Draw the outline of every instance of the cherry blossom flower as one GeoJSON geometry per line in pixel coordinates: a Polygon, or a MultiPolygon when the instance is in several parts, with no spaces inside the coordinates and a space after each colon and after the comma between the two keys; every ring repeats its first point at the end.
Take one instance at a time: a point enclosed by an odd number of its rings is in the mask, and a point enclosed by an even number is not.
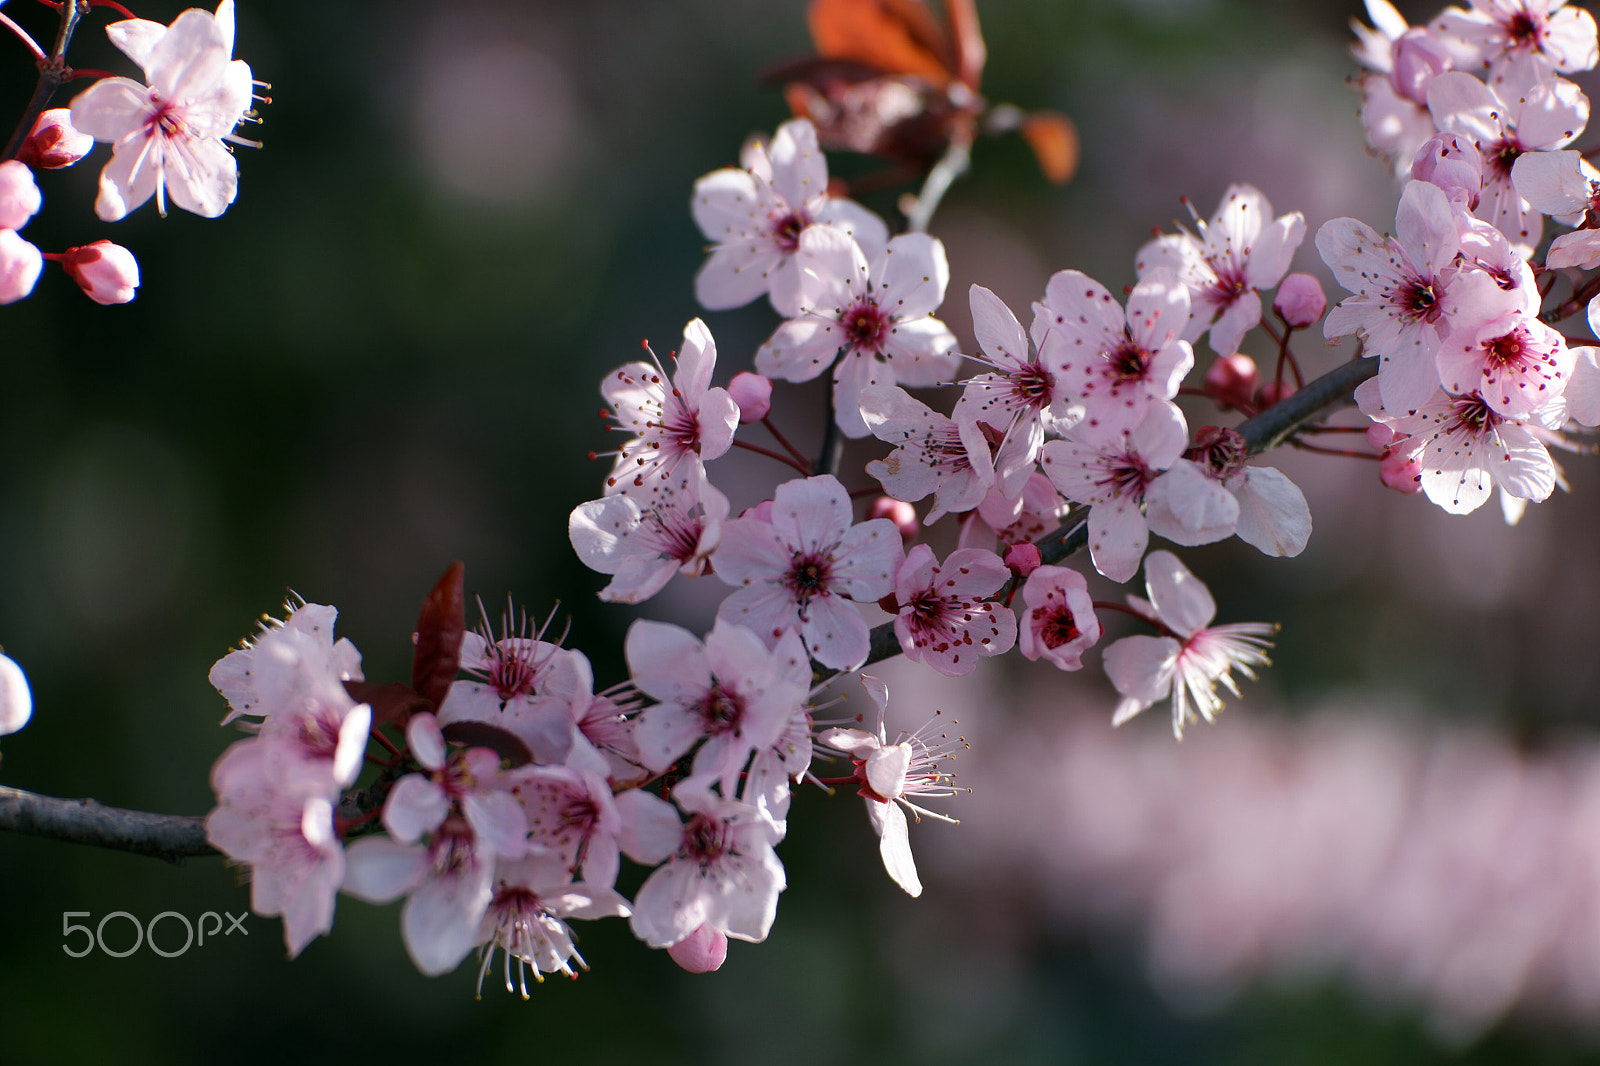
{"type": "Polygon", "coordinates": [[[1046,443],[1043,453],[1043,470],[1053,485],[1069,499],[1089,505],[1089,543],[1092,561],[1099,572],[1113,581],[1124,582],[1135,574],[1148,543],[1149,529],[1142,511],[1146,493],[1157,475],[1179,459],[1187,442],[1187,428],[1182,413],[1169,400],[1152,404],[1138,426],[1105,436],[1080,427],[1063,440],[1046,443]]]}
{"type": "Polygon", "coordinates": [[[1064,394],[1083,406],[1086,426],[1115,432],[1138,425],[1152,404],[1172,399],[1194,364],[1192,346],[1179,335],[1190,323],[1190,292],[1170,269],[1151,269],[1129,293],[1127,313],[1103,285],[1077,270],[1056,272],[1048,282],[1044,302],[1034,304],[1033,334],[1042,359],[1060,377],[1064,394]]]}
{"type": "Polygon", "coordinates": [[[1511,178],[1516,159],[1525,152],[1566,147],[1585,127],[1589,116],[1589,100],[1575,84],[1560,79],[1544,80],[1528,61],[1512,65],[1493,87],[1465,73],[1453,72],[1439,76],[1429,89],[1429,106],[1439,130],[1473,139],[1483,161],[1483,187],[1475,215],[1495,225],[1524,257],[1539,243],[1543,218],[1518,192],[1511,178]]]}
{"type": "Polygon", "coordinates": [[[716,344],[704,323],[698,317],[685,326],[683,346],[669,387],[666,373],[659,363],[631,362],[611,373],[600,387],[619,429],[636,435],[621,447],[606,486],[606,493],[648,494],[661,482],[685,477],[683,465],[699,470],[702,463],[722,456],[731,446],[739,421],[739,408],[723,388],[710,386],[715,367],[716,344]]]}
{"type": "Polygon", "coordinates": [[[1371,70],[1355,78],[1362,95],[1361,119],[1369,146],[1389,162],[1398,178],[1405,175],[1420,148],[1436,131],[1426,105],[1426,91],[1433,77],[1455,65],[1450,41],[1426,27],[1410,27],[1388,0],[1365,0],[1372,29],[1353,19],[1350,24],[1359,41],[1351,48],[1356,59],[1371,70]]]}
{"type": "Polygon", "coordinates": [[[19,161],[13,159],[0,163],[0,229],[20,230],[42,206],[42,195],[29,168],[19,161]]]}
{"type": "MultiPolygon", "coordinates": [[[[1392,455],[1421,460],[1421,488],[1431,501],[1450,514],[1469,514],[1488,500],[1492,488],[1498,486],[1514,497],[1537,502],[1547,498],[1557,484],[1556,466],[1537,430],[1542,427],[1499,416],[1477,391],[1454,397],[1437,388],[1432,399],[1398,416],[1387,412],[1375,391],[1365,382],[1355,392],[1363,413],[1388,425],[1397,437],[1390,447],[1392,455]]],[[[1549,412],[1540,411],[1540,422],[1553,421],[1549,412]]]]}
{"type": "Polygon", "coordinates": [[[754,752],[776,745],[790,719],[806,700],[809,685],[796,681],[785,663],[806,661],[796,633],[786,631],[771,652],[754,632],[720,618],[703,643],[681,627],[640,619],[630,626],[624,648],[634,685],[656,701],[639,715],[634,734],[644,766],[659,774],[704,738],[693,763],[695,776],[719,781],[725,795],[732,795],[739,777],[754,752]]]}
{"type": "Polygon", "coordinates": [[[345,853],[335,830],[333,804],[338,799],[337,788],[323,775],[294,772],[295,757],[280,739],[252,738],[234,743],[213,766],[211,782],[219,803],[206,819],[206,839],[233,861],[250,865],[252,911],[262,915],[283,915],[285,940],[290,957],[297,956],[315,937],[331,930],[336,897],[346,869],[345,853]]]}
{"type": "Polygon", "coordinates": [[[996,458],[996,478],[1004,495],[1015,496],[1036,466],[1046,429],[1064,431],[1083,417],[1083,410],[1076,400],[1083,390],[1073,390],[1059,368],[1047,365],[1043,351],[1030,355],[1029,337],[1008,307],[989,289],[973,284],[969,296],[975,333],[984,356],[969,358],[992,367],[993,371],[968,379],[952,416],[957,423],[982,422],[1000,432],[1002,439],[996,458]]]}
{"type": "Polygon", "coordinates": [[[888,743],[884,718],[888,700],[887,686],[877,678],[862,674],[862,684],[877,708],[874,732],[850,728],[828,728],[819,737],[820,742],[850,755],[855,763],[855,776],[875,833],[880,837],[880,854],[890,878],[912,897],[920,896],[922,888],[909,845],[908,826],[903,807],[920,821],[922,815],[954,824],[956,820],[920,806],[921,800],[954,796],[960,791],[953,786],[953,774],[945,768],[956,746],[965,746],[964,740],[951,741],[948,737],[931,733],[938,720],[933,719],[915,734],[900,733],[896,743],[888,743]]]}
{"type": "Polygon", "coordinates": [[[503,952],[503,978],[507,992],[519,991],[523,999],[529,999],[525,972],[531,968],[537,981],[542,983],[545,973],[562,973],[572,979],[578,976],[571,963],[587,970],[587,966],[575,946],[565,918],[592,919],[627,916],[630,912],[625,900],[612,889],[581,882],[574,884],[561,862],[541,855],[499,863],[495,867],[493,893],[477,933],[482,955],[478,976],[479,993],[497,947],[503,952]]]}
{"type": "Polygon", "coordinates": [[[1446,325],[1443,299],[1460,242],[1454,210],[1442,189],[1426,182],[1410,181],[1402,192],[1396,218],[1397,239],[1382,237],[1364,223],[1347,217],[1326,222],[1316,236],[1317,249],[1340,283],[1352,294],[1327,314],[1323,331],[1330,340],[1360,332],[1365,340],[1365,354],[1380,358],[1379,381],[1385,408],[1404,411],[1425,402],[1439,386],[1435,359],[1446,325]]]}
{"type": "Polygon", "coordinates": [[[1036,540],[1057,527],[1068,504],[1045,474],[1036,471],[1029,477],[1018,497],[1008,499],[993,487],[963,524],[959,547],[978,546],[986,535],[1005,544],[1016,544],[1036,540]]]}
{"type": "Polygon", "coordinates": [[[95,212],[105,221],[117,221],[154,195],[164,216],[168,193],[176,206],[208,218],[219,216],[236,197],[238,167],[223,141],[239,141],[232,133],[251,105],[253,84],[249,65],[231,58],[233,39],[232,0],[224,0],[216,15],[196,9],[185,10],[165,31],[151,22],[115,23],[107,28],[112,41],[144,69],[149,87],[122,77],[103,78],[72,100],[72,124],[81,131],[113,145],[113,158],[102,171],[95,212]]]}
{"type": "Polygon", "coordinates": [[[934,493],[934,504],[924,521],[930,525],[948,513],[968,512],[979,504],[995,481],[991,443],[975,419],[959,423],[928,407],[897,386],[870,385],[861,390],[860,407],[863,420],[875,437],[896,446],[887,457],[868,462],[866,472],[881,482],[885,492],[896,500],[915,503],[934,493]]]}
{"type": "Polygon", "coordinates": [[[1226,190],[1222,202],[1208,224],[1195,218],[1200,237],[1184,232],[1174,235],[1162,235],[1139,250],[1136,266],[1141,279],[1157,268],[1169,268],[1190,291],[1192,316],[1187,328],[1180,327],[1179,336],[1191,343],[1209,328],[1211,347],[1219,354],[1233,354],[1245,333],[1261,321],[1260,292],[1275,287],[1287,271],[1294,252],[1304,239],[1305,223],[1299,211],[1272,219],[1272,207],[1264,195],[1248,184],[1233,184],[1226,190]]]}
{"type": "Polygon", "coordinates": [[[1240,693],[1231,675],[1234,669],[1254,680],[1254,668],[1271,664],[1263,653],[1276,626],[1259,622],[1211,626],[1217,608],[1207,588],[1170,552],[1154,551],[1144,560],[1148,601],[1129,596],[1134,608],[1162,627],[1166,635],[1156,637],[1137,635],[1120,639],[1107,647],[1102,658],[1108,676],[1122,697],[1113,717],[1113,725],[1122,724],[1159,700],[1172,696],[1174,736],[1181,740],[1183,727],[1198,716],[1210,723],[1224,706],[1215,689],[1219,683],[1237,697],[1240,693]]]}
{"type": "Polygon", "coordinates": [[[869,648],[869,630],[859,611],[847,601],[875,602],[890,591],[901,554],[901,539],[894,525],[884,518],[851,525],[851,502],[843,486],[829,474],[786,482],[775,490],[770,521],[744,515],[725,524],[723,542],[714,558],[717,575],[738,589],[721,604],[717,617],[753,629],[767,644],[775,643],[786,629],[797,629],[808,653],[824,666],[849,670],[866,658],[869,648]]]}
{"type": "Polygon", "coordinates": [[[1596,210],[1600,203],[1600,175],[1577,151],[1560,150],[1544,152],[1527,152],[1518,157],[1512,168],[1512,181],[1518,193],[1535,210],[1553,217],[1565,224],[1585,227],[1558,236],[1552,241],[1545,257],[1545,265],[1552,268],[1571,267],[1590,269],[1600,264],[1600,229],[1593,228],[1596,210]]]}
{"type": "Polygon", "coordinates": [[[1517,58],[1537,57],[1548,69],[1568,73],[1593,69],[1600,58],[1595,18],[1583,8],[1566,6],[1566,0],[1470,0],[1472,11],[1449,7],[1435,19],[1432,25],[1452,38],[1462,53],[1460,66],[1479,64],[1487,68],[1517,58]]]}
{"type": "Polygon", "coordinates": [[[879,217],[850,200],[828,197],[826,159],[818,147],[814,126],[806,119],[795,119],[780,126],[769,144],[753,140],[741,155],[744,169],[724,168],[698,179],[691,204],[695,222],[712,245],[709,258],[696,277],[696,299],[709,310],[724,310],[744,305],[766,292],[780,314],[792,315],[797,312],[802,270],[794,257],[802,236],[815,225],[834,225],[856,239],[874,258],[888,241],[887,227],[879,217]]]}
{"type": "Polygon", "coordinates": [[[910,661],[921,661],[945,676],[964,676],[974,670],[980,658],[1006,653],[1016,644],[1017,621],[1007,606],[986,598],[993,595],[1011,578],[1010,570],[994,552],[975,548],[957,549],[939,565],[931,547],[920,543],[909,550],[896,575],[894,595],[900,607],[893,624],[903,652],[910,661]]]}
{"type": "Polygon", "coordinates": [[[870,434],[859,408],[862,389],[871,385],[929,386],[951,380],[960,364],[953,333],[931,314],[943,301],[949,273],[942,243],[920,232],[898,236],[872,261],[843,229],[815,226],[800,236],[797,259],[803,268],[796,311],[755,354],[756,369],[765,375],[795,382],[809,381],[835,362],[833,398],[836,424],[847,437],[860,438],[870,434]]]}
{"type": "Polygon", "coordinates": [[[1081,655],[1100,640],[1101,627],[1083,576],[1072,568],[1044,565],[1033,570],[1022,588],[1024,607],[1018,648],[1029,661],[1045,658],[1059,669],[1070,672],[1082,668],[1081,655]]]}
{"type": "Polygon", "coordinates": [[[620,865],[619,839],[622,831],[621,815],[616,808],[612,791],[605,779],[592,771],[562,766],[528,766],[509,771],[507,780],[508,790],[523,807],[529,831],[528,853],[554,857],[563,863],[569,878],[580,877],[591,885],[614,886],[620,865]]]}
{"type": "Polygon", "coordinates": [[[1436,361],[1444,389],[1457,395],[1478,392],[1493,411],[1506,418],[1526,420],[1561,395],[1573,370],[1574,356],[1559,333],[1527,313],[1527,302],[1518,291],[1507,292],[1488,273],[1474,272],[1459,280],[1452,289],[1452,299],[1460,302],[1451,333],[1439,350],[1436,361]]]}
{"type": "Polygon", "coordinates": [[[1247,466],[1248,451],[1243,438],[1234,430],[1208,425],[1200,428],[1188,453],[1153,481],[1146,495],[1146,519],[1151,531],[1179,545],[1192,546],[1211,543],[1235,534],[1265,554],[1277,557],[1298,555],[1307,545],[1313,523],[1303,494],[1293,482],[1275,468],[1247,466]]]}
{"type": "Polygon", "coordinates": [[[264,635],[280,630],[296,631],[312,638],[314,645],[296,643],[297,653],[308,657],[302,666],[326,672],[339,681],[362,680],[360,653],[347,638],[334,639],[333,632],[338,610],[331,606],[306,602],[295,597],[284,606],[290,615],[284,621],[264,616],[257,641],[244,640],[239,648],[214,664],[207,678],[227,700],[231,709],[221,724],[226,725],[243,715],[262,716],[270,712],[257,688],[258,653],[255,645],[264,635]],[[310,658],[312,646],[315,650],[315,662],[310,658]]]}
{"type": "Polygon", "coordinates": [[[17,732],[25,726],[31,718],[32,706],[31,691],[25,674],[17,663],[8,656],[0,653],[0,736],[17,732]]]}
{"type": "Polygon", "coordinates": [[[786,888],[786,875],[773,849],[777,834],[770,823],[751,805],[714,795],[693,777],[673,789],[674,800],[689,817],[681,822],[668,803],[649,793],[634,789],[618,797],[618,803],[635,828],[625,845],[631,858],[648,865],[660,863],[637,892],[630,921],[634,934],[652,948],[672,947],[704,926],[731,938],[754,942],[765,940],[775,915],[778,895],[786,888]]]}
{"type": "Polygon", "coordinates": [[[569,538],[579,559],[591,569],[614,576],[612,581],[597,594],[602,601],[636,604],[652,597],[678,572],[692,577],[704,574],[721,539],[722,526],[729,513],[729,502],[696,465],[667,480],[652,481],[649,493],[611,495],[579,505],[569,517],[569,538]]]}
{"type": "Polygon", "coordinates": [[[37,247],[20,237],[13,229],[0,229],[0,305],[10,304],[26,297],[32,292],[43,266],[43,258],[37,247]]]}

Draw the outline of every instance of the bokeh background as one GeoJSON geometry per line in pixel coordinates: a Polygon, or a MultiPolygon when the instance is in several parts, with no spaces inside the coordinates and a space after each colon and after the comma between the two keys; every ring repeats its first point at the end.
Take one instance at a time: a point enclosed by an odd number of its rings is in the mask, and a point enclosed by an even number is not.
{"type": "MultiPolygon", "coordinates": [[[[963,825],[912,829],[928,892],[913,902],[886,880],[857,801],[802,794],[781,851],[791,882],[766,945],[734,945],[721,973],[690,977],[609,922],[581,929],[591,975],[544,984],[527,1004],[490,986],[474,1001],[472,965],[430,981],[405,959],[396,908],[341,901],[334,933],[288,963],[274,918],[175,958],[63,954],[62,913],[243,911],[249,888],[215,859],[182,865],[0,835],[0,1060],[22,1063],[334,1060],[805,1061],[1600,1062],[1600,832],[1594,459],[1569,457],[1570,487],[1508,530],[1493,505],[1464,520],[1378,487],[1372,464],[1289,455],[1280,464],[1307,489],[1317,529],[1302,558],[1274,561],[1229,544],[1185,553],[1231,620],[1281,621],[1277,665],[1217,723],[1174,745],[1162,707],[1113,735],[1107,682],[1031,664],[989,664],[958,685],[889,663],[893,724],[913,728],[938,707],[975,742],[961,769],[963,825]]],[[[231,740],[206,670],[290,591],[335,605],[373,680],[405,678],[419,600],[453,559],[496,614],[507,593],[540,616],[559,601],[602,684],[622,679],[621,636],[635,612],[601,606],[565,539],[566,514],[601,485],[598,378],[651,339],[665,353],[691,316],[702,241],[687,212],[691,183],[786,116],[779,93],[755,87],[761,70],[809,51],[801,0],[389,3],[277,0],[239,6],[236,54],[274,85],[258,151],[241,148],[239,201],[215,222],[146,208],[110,227],[91,214],[103,154],[40,179],[46,207],[24,234],[47,251],[108,236],[136,251],[145,280],[133,305],[98,308],[51,267],[30,299],[0,311],[0,641],[33,681],[35,720],[3,743],[5,784],[160,812],[204,813],[209,765],[231,740]]],[[[970,347],[967,285],[985,283],[1023,315],[1053,270],[1078,267],[1119,290],[1152,226],[1171,228],[1186,194],[1208,215],[1230,181],[1249,181],[1315,227],[1346,214],[1389,229],[1396,190],[1361,145],[1345,0],[1010,0],[982,4],[989,97],[1069,113],[1083,136],[1082,173],[1065,189],[1045,184],[1020,140],[984,141],[934,223],[953,264],[946,318],[970,347]]],[[[745,367],[775,318],[757,306],[706,316],[720,347],[719,381],[745,367]]],[[[646,613],[704,628],[721,590],[674,587],[646,613]]],[[[32,84],[25,53],[0,39],[0,115],[19,112],[32,84]]],[[[718,475],[751,503],[784,473],[734,456],[718,475]]],[[[133,72],[103,38],[96,12],[71,55],[77,65],[133,72]]],[[[782,422],[800,442],[816,440],[816,389],[788,388],[782,422]]],[[[5,9],[44,39],[55,16],[30,0],[5,9]]],[[[1297,346],[1313,373],[1343,357],[1312,335],[1297,346]]],[[[137,13],[169,22],[182,4],[150,0],[137,13]]],[[[1324,276],[1307,239],[1295,266],[1324,276]]]]}

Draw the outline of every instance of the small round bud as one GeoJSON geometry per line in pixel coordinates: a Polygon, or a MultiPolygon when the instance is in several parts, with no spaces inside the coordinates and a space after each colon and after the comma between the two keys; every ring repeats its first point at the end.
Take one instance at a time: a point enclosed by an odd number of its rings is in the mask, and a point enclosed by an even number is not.
{"type": "Polygon", "coordinates": [[[1272,382],[1263,386],[1260,391],[1260,402],[1263,407],[1270,407],[1292,395],[1298,390],[1292,381],[1272,382]]]}
{"type": "Polygon", "coordinates": [[[1483,159],[1475,143],[1468,137],[1441,133],[1427,141],[1416,153],[1411,168],[1411,178],[1433,184],[1442,189],[1453,203],[1464,205],[1469,212],[1477,208],[1482,188],[1483,159]]]}
{"type": "Polygon", "coordinates": [[[29,295],[33,289],[43,265],[42,255],[36,247],[21,238],[13,229],[0,229],[0,305],[12,303],[29,295]]]}
{"type": "Polygon", "coordinates": [[[693,932],[668,948],[668,954],[681,968],[692,973],[704,973],[718,970],[725,960],[727,952],[727,936],[703,923],[693,932]]]}
{"type": "Polygon", "coordinates": [[[16,160],[39,169],[59,169],[72,165],[85,156],[92,149],[95,142],[93,137],[76,129],[70,121],[71,108],[54,108],[42,112],[17,154],[16,160]]]}
{"type": "Polygon", "coordinates": [[[1218,357],[1207,371],[1204,380],[1207,392],[1215,401],[1226,407],[1247,408],[1252,404],[1258,380],[1258,370],[1253,360],[1247,355],[1237,353],[1218,357]]]}
{"type": "Polygon", "coordinates": [[[728,387],[728,393],[740,410],[740,422],[744,424],[759,422],[767,416],[771,408],[772,382],[763,375],[746,371],[735,375],[728,387]]]}
{"type": "Polygon", "coordinates": [[[1428,103],[1427,92],[1435,77],[1453,68],[1452,56],[1444,41],[1427,27],[1420,26],[1409,29],[1394,41],[1392,47],[1392,66],[1389,78],[1392,87],[1397,95],[1419,106],[1426,107],[1428,103]]]}
{"type": "Polygon", "coordinates": [[[899,530],[904,541],[909,542],[917,536],[920,526],[914,507],[909,503],[896,500],[886,496],[881,496],[874,500],[868,518],[886,518],[893,522],[899,530]]]}
{"type": "Polygon", "coordinates": [[[1004,561],[1011,570],[1024,578],[1032,574],[1043,563],[1039,549],[1032,543],[1022,542],[1010,546],[1005,555],[1004,561]]]}
{"type": "Polygon", "coordinates": [[[102,305],[122,304],[131,301],[140,282],[137,261],[128,249],[105,240],[100,240],[85,246],[70,248],[62,254],[60,261],[67,272],[91,299],[102,305]]]}
{"type": "Polygon", "coordinates": [[[21,162],[14,159],[0,164],[0,229],[16,230],[22,228],[42,206],[42,196],[34,180],[31,170],[21,162]]]}
{"type": "Polygon", "coordinates": [[[1326,308],[1327,302],[1319,281],[1313,276],[1302,273],[1294,273],[1285,277],[1279,285],[1273,304],[1274,309],[1285,322],[1297,328],[1302,328],[1317,322],[1326,308]]]}
{"type": "Polygon", "coordinates": [[[1405,452],[1391,450],[1384,455],[1380,467],[1380,479],[1383,485],[1403,494],[1413,494],[1421,490],[1420,478],[1422,466],[1419,456],[1414,455],[1408,456],[1405,452]]]}
{"type": "Polygon", "coordinates": [[[1365,435],[1368,442],[1373,448],[1380,451],[1388,447],[1396,438],[1396,434],[1388,425],[1381,423],[1373,423],[1366,428],[1365,435]]]}

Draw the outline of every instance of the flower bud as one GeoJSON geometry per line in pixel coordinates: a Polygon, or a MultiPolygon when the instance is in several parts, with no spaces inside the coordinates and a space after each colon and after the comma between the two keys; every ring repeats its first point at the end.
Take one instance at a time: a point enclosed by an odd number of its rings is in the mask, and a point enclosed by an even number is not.
{"type": "Polygon", "coordinates": [[[0,229],[0,305],[12,303],[29,295],[33,289],[43,265],[42,255],[36,247],[21,238],[13,229],[0,229]]]}
{"type": "Polygon", "coordinates": [[[42,112],[17,154],[16,159],[37,169],[60,169],[74,164],[88,153],[95,143],[93,137],[76,129],[70,121],[71,108],[55,108],[42,112]]]}
{"type": "Polygon", "coordinates": [[[12,659],[0,653],[0,735],[15,733],[27,724],[31,716],[32,705],[30,689],[24,672],[12,659]]]}
{"type": "Polygon", "coordinates": [[[703,923],[693,932],[668,948],[668,954],[681,968],[692,973],[703,973],[718,970],[725,960],[727,952],[727,936],[703,923]]]}
{"type": "Polygon", "coordinates": [[[1260,402],[1263,407],[1271,407],[1292,395],[1298,390],[1292,381],[1271,382],[1260,389],[1260,402]]]}
{"type": "Polygon", "coordinates": [[[1416,454],[1409,455],[1403,451],[1389,450],[1383,457],[1380,467],[1380,480],[1385,486],[1403,494],[1413,494],[1421,490],[1420,478],[1422,466],[1420,456],[1416,454]]]}
{"type": "Polygon", "coordinates": [[[1441,133],[1424,143],[1415,155],[1411,170],[1411,178],[1433,184],[1444,190],[1451,201],[1464,206],[1469,212],[1476,209],[1482,189],[1482,157],[1475,143],[1467,137],[1441,133]]]}
{"type": "Polygon", "coordinates": [[[91,299],[102,305],[122,304],[131,301],[140,282],[139,272],[136,260],[129,250],[106,240],[99,240],[88,245],[66,249],[60,261],[67,272],[91,299]]]}
{"type": "Polygon", "coordinates": [[[1258,380],[1257,366],[1249,356],[1238,353],[1218,357],[1207,371],[1204,379],[1207,392],[1215,401],[1224,406],[1239,408],[1251,407],[1258,380]]]}
{"type": "Polygon", "coordinates": [[[1383,423],[1375,422],[1366,427],[1365,435],[1368,442],[1374,449],[1380,451],[1386,448],[1395,441],[1397,435],[1389,426],[1383,423]]]}
{"type": "Polygon", "coordinates": [[[1279,286],[1273,304],[1274,309],[1288,325],[1298,328],[1303,328],[1316,322],[1324,312],[1327,302],[1319,281],[1313,276],[1302,273],[1293,273],[1285,277],[1279,286]]]}
{"type": "Polygon", "coordinates": [[[767,416],[771,407],[772,382],[763,375],[746,371],[735,375],[726,390],[740,410],[740,422],[744,424],[759,422],[767,416]]]}
{"type": "Polygon", "coordinates": [[[25,164],[13,159],[0,164],[0,229],[14,230],[22,228],[39,209],[42,204],[42,196],[34,180],[31,170],[25,164]]]}
{"type": "Polygon", "coordinates": [[[1393,64],[1389,76],[1390,84],[1397,95],[1419,106],[1427,106],[1427,92],[1434,79],[1440,74],[1452,69],[1453,63],[1449,50],[1441,39],[1429,28],[1420,26],[1409,29],[1394,41],[1392,47],[1393,64]]]}
{"type": "Polygon", "coordinates": [[[1008,567],[1022,577],[1026,578],[1042,565],[1042,558],[1038,548],[1033,543],[1021,542],[1010,546],[1005,555],[1004,561],[1008,567]]]}
{"type": "Polygon", "coordinates": [[[908,543],[916,537],[920,527],[914,507],[909,503],[893,499],[886,496],[880,496],[874,501],[868,518],[885,518],[894,523],[901,533],[903,540],[908,543]]]}

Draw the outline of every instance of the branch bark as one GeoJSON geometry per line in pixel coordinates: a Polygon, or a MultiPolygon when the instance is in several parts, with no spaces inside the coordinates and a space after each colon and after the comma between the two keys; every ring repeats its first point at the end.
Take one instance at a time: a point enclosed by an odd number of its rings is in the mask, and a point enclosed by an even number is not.
{"type": "Polygon", "coordinates": [[[204,817],[159,814],[105,806],[93,799],[60,799],[0,785],[0,829],[74,843],[99,846],[151,856],[175,863],[189,857],[218,854],[206,839],[204,817]]]}

